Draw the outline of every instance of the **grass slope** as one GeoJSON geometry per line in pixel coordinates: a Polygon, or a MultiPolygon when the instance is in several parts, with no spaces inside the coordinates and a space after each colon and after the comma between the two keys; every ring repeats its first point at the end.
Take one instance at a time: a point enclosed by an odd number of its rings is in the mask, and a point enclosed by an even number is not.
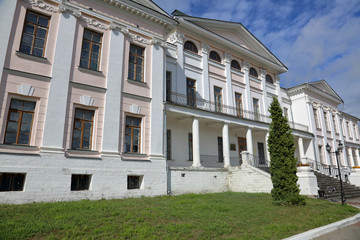
{"type": "Polygon", "coordinates": [[[360,210],[349,206],[343,206],[321,200],[307,199],[307,206],[273,206],[270,194],[252,194],[227,192],[223,193],[197,195],[193,194],[178,196],[168,196],[148,198],[113,200],[87,201],[50,203],[39,203],[20,205],[0,205],[0,239],[221,239],[280,239],[346,218],[355,215],[360,210]]]}

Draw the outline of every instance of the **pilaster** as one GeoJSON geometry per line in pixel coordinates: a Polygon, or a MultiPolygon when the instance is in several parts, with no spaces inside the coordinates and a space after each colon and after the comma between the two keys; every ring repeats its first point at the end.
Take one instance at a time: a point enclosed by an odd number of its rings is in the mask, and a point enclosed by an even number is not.
{"type": "Polygon", "coordinates": [[[226,81],[226,91],[227,89],[226,96],[226,100],[225,104],[229,106],[234,106],[233,101],[232,85],[231,70],[231,55],[227,53],[225,53],[225,63],[226,81]]]}
{"type": "MultiPolygon", "coordinates": [[[[251,103],[251,94],[250,87],[249,70],[249,63],[245,61],[244,62],[244,77],[246,86],[245,87],[245,97],[246,101],[245,102],[246,110],[251,112],[253,111],[253,107],[251,103]]],[[[252,151],[251,149],[251,153],[252,155],[252,151]]]]}
{"type": "Polygon", "coordinates": [[[210,90],[209,77],[208,62],[209,46],[205,44],[202,44],[201,46],[202,58],[202,64],[203,72],[201,82],[202,80],[202,98],[209,101],[210,99],[210,90]]]}
{"type": "Polygon", "coordinates": [[[252,128],[249,127],[247,130],[246,137],[247,151],[251,154],[253,154],[253,149],[252,134],[252,128]]]}
{"type": "Polygon", "coordinates": [[[262,98],[263,106],[263,114],[268,115],[269,115],[267,109],[268,109],[267,96],[266,79],[266,70],[262,68],[260,70],[260,76],[263,92],[262,98]]]}
{"type": "Polygon", "coordinates": [[[192,126],[193,144],[193,163],[192,167],[201,167],[200,156],[200,147],[199,128],[199,119],[194,117],[192,126]]]}

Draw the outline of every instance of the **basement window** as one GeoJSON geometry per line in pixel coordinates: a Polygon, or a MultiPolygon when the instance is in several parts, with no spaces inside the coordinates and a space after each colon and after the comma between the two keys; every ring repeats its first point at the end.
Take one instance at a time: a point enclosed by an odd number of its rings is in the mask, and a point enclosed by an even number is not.
{"type": "Polygon", "coordinates": [[[89,190],[90,183],[91,179],[91,175],[82,175],[74,174],[72,175],[71,184],[71,191],[76,191],[89,190]]]}
{"type": "Polygon", "coordinates": [[[22,173],[0,173],[0,192],[7,191],[23,191],[23,190],[25,179],[26,174],[22,173]]]}
{"type": "Polygon", "coordinates": [[[141,188],[141,184],[142,182],[143,176],[138,176],[128,175],[127,182],[127,189],[130,190],[135,189],[139,189],[141,188]]]}

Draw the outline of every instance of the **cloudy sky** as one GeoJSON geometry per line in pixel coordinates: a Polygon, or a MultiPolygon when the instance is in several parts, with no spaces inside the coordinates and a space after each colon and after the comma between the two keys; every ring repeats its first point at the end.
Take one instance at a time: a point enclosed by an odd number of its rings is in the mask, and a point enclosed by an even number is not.
{"type": "Polygon", "coordinates": [[[220,0],[153,0],[157,4],[169,13],[176,9],[193,16],[237,22],[241,23],[247,28],[289,68],[288,72],[281,75],[281,87],[289,87],[309,81],[325,79],[341,97],[345,103],[343,111],[356,116],[360,119],[360,0],[220,0]]]}

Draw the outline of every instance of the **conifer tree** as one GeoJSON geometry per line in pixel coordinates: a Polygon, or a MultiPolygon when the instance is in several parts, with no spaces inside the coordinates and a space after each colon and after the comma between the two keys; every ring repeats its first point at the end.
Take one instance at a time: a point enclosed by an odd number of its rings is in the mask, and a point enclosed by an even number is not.
{"type": "Polygon", "coordinates": [[[276,97],[273,97],[273,101],[270,106],[269,110],[272,121],[269,128],[268,146],[271,160],[270,165],[271,180],[273,184],[273,188],[271,192],[274,203],[281,205],[301,205],[305,204],[305,198],[299,194],[300,191],[297,184],[298,178],[296,174],[297,170],[296,163],[297,165],[297,160],[295,156],[295,143],[290,126],[289,126],[287,118],[283,116],[281,107],[276,97]]]}

